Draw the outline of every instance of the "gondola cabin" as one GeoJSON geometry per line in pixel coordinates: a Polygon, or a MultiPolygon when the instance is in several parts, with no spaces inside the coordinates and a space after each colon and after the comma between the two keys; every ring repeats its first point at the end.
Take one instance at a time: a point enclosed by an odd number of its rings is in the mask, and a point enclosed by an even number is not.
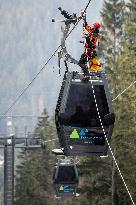
{"type": "Polygon", "coordinates": [[[63,81],[61,89],[56,108],[56,124],[60,145],[64,150],[64,155],[83,155],[90,156],[94,155],[98,156],[107,154],[108,147],[106,142],[105,133],[108,141],[110,141],[113,129],[115,119],[114,114],[112,108],[112,103],[110,93],[108,87],[107,80],[104,73],[97,75],[92,76],[89,81],[83,83],[83,74],[71,72],[66,75],[63,81]],[[104,132],[102,128],[102,124],[104,128],[104,132]]]}
{"type": "Polygon", "coordinates": [[[54,169],[53,180],[53,182],[55,190],[55,196],[58,197],[67,197],[76,196],[76,192],[78,183],[78,175],[76,166],[73,159],[68,159],[64,158],[66,159],[60,159],[56,165],[54,169]]]}

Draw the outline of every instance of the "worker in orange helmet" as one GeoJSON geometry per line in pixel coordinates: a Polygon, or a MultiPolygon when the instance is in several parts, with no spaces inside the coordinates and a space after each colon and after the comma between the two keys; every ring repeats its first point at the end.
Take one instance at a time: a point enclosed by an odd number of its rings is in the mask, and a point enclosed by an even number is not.
{"type": "Polygon", "coordinates": [[[83,36],[85,39],[85,45],[84,43],[85,50],[83,54],[82,54],[80,59],[79,61],[79,65],[82,69],[85,75],[88,75],[89,73],[88,69],[86,65],[87,62],[94,58],[96,58],[97,54],[95,48],[96,50],[97,43],[99,46],[99,29],[101,26],[99,22],[98,21],[94,22],[92,26],[87,25],[86,16],[87,15],[83,16],[82,17],[84,21],[83,28],[84,26],[84,28],[88,33],[83,36]]]}

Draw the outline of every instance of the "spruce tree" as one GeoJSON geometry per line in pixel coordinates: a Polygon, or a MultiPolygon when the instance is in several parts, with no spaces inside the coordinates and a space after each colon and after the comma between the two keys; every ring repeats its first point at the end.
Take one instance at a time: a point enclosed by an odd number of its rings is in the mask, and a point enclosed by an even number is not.
{"type": "MultiPolygon", "coordinates": [[[[136,1],[132,0],[126,6],[121,8],[125,8],[120,15],[114,15],[114,17],[120,16],[120,29],[114,20],[112,23],[116,28],[108,26],[107,22],[105,25],[106,21],[110,20],[109,16],[113,16],[111,12],[115,13],[120,10],[114,10],[113,5],[111,6],[111,2],[113,3],[113,1],[107,1],[108,3],[106,7],[111,9],[110,13],[103,9],[102,15],[104,26],[106,26],[104,33],[109,32],[111,40],[114,39],[112,45],[105,47],[105,35],[102,39],[103,45],[103,53],[106,64],[106,69],[112,68],[110,74],[110,83],[112,86],[114,94],[113,97],[114,97],[135,81],[136,77],[135,72],[136,59],[135,61],[136,31],[136,20],[135,22],[136,14],[136,1]],[[105,18],[103,14],[103,12],[105,11],[105,18]]],[[[113,103],[116,116],[116,121],[114,129],[114,134],[112,138],[112,144],[116,151],[115,150],[117,160],[122,173],[130,191],[133,197],[135,197],[135,180],[132,182],[130,172],[135,175],[135,168],[134,159],[135,151],[134,140],[136,127],[135,112],[135,102],[136,97],[135,86],[134,86],[121,96],[113,103]]],[[[113,175],[114,195],[113,204],[130,204],[130,199],[128,194],[119,175],[117,177],[117,172],[113,163],[113,175]]],[[[108,41],[107,34],[106,38],[108,43],[112,42],[112,41],[108,41]]],[[[114,1],[115,3],[120,2],[118,1],[114,1]]],[[[120,8],[120,6],[117,7],[120,8]]]]}
{"type": "MultiPolygon", "coordinates": [[[[135,162],[134,158],[135,154],[135,148],[136,124],[136,85],[133,85],[129,90],[120,97],[118,99],[115,106],[118,111],[118,126],[116,123],[116,140],[117,152],[122,170],[131,194],[135,201],[136,200],[135,195],[135,189],[136,191],[135,182],[136,184],[135,178],[136,174],[135,169],[135,162]],[[132,177],[130,173],[134,174],[133,175],[133,181],[132,177]]],[[[129,86],[133,82],[136,80],[136,71],[135,69],[136,65],[136,61],[135,57],[136,53],[136,0],[130,0],[126,7],[125,20],[123,36],[122,47],[122,51],[120,55],[119,71],[120,77],[120,84],[119,89],[122,90],[129,86]]],[[[126,190],[122,187],[122,183],[118,183],[118,191],[120,199],[123,204],[130,204],[130,199],[126,190]]]]}
{"type": "MultiPolygon", "coordinates": [[[[20,165],[18,165],[16,180],[16,191],[15,204],[18,205],[40,205],[51,204],[51,200],[55,205],[54,200],[52,200],[53,194],[52,185],[51,187],[52,181],[52,172],[54,160],[54,158],[51,154],[51,149],[54,143],[50,143],[50,146],[49,146],[45,144],[45,146],[44,150],[33,150],[35,151],[30,150],[26,151],[25,158],[20,165]]],[[[40,135],[41,138],[45,141],[54,137],[55,133],[50,122],[49,117],[45,109],[43,115],[43,116],[39,118],[38,124],[36,130],[35,128],[35,133],[40,135]]]]}
{"type": "MultiPolygon", "coordinates": [[[[101,13],[103,25],[103,29],[102,33],[103,33],[101,41],[102,41],[101,52],[105,62],[105,68],[108,72],[110,79],[109,77],[110,86],[112,89],[113,94],[113,98],[117,96],[117,94],[125,88],[125,79],[124,81],[125,73],[126,72],[123,72],[122,60],[123,62],[122,56],[121,56],[124,51],[123,40],[124,42],[125,22],[125,16],[126,8],[123,0],[114,0],[108,1],[110,0],[105,0],[104,3],[104,7],[101,13]]],[[[127,100],[128,99],[124,99],[120,102],[118,98],[114,104],[114,108],[116,115],[116,121],[114,129],[114,134],[112,138],[112,149],[114,153],[114,154],[118,160],[119,166],[121,170],[122,171],[124,167],[124,163],[120,163],[123,157],[125,146],[121,137],[123,138],[124,136],[124,131],[128,128],[130,123],[128,114],[126,105],[122,102],[127,100]]],[[[121,185],[122,189],[126,191],[123,184],[120,180],[120,175],[119,177],[113,160],[112,167],[112,201],[112,205],[114,205],[119,204],[121,200],[119,192],[119,182],[121,185]]]]}
{"type": "Polygon", "coordinates": [[[93,204],[109,204],[111,201],[111,159],[110,157],[103,159],[99,157],[94,157],[90,158],[83,158],[79,166],[79,172],[80,180],[82,180],[82,185],[80,188],[80,192],[82,196],[81,199],[83,205],[84,201],[86,201],[85,205],[86,204],[90,205],[93,204]]]}
{"type": "Polygon", "coordinates": [[[123,0],[105,0],[103,6],[102,13],[101,11],[102,23],[102,27],[100,43],[100,54],[103,62],[104,62],[103,66],[108,73],[109,76],[110,86],[112,89],[113,94],[114,92],[114,96],[116,96],[117,92],[115,81],[117,82],[118,80],[118,65],[119,61],[118,57],[121,50],[122,49],[121,46],[120,42],[122,41],[123,25],[124,21],[124,11],[125,5],[123,0]]]}

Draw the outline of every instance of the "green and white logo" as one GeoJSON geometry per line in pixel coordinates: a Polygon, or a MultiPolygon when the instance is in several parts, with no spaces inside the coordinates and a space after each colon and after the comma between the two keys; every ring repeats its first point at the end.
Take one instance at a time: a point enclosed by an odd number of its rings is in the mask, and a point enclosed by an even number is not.
{"type": "Polygon", "coordinates": [[[59,189],[59,191],[64,191],[64,188],[62,184],[59,189]]]}
{"type": "Polygon", "coordinates": [[[80,137],[76,129],[75,128],[71,134],[70,133],[70,138],[73,139],[79,139],[80,137]]]}

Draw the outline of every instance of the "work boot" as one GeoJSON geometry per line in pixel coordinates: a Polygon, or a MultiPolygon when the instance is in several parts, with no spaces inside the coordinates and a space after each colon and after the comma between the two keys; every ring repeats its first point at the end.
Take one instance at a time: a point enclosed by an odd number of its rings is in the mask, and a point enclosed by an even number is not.
{"type": "Polygon", "coordinates": [[[88,82],[90,78],[89,76],[84,76],[82,80],[84,82],[88,82]]]}
{"type": "Polygon", "coordinates": [[[89,76],[89,72],[87,66],[86,65],[82,63],[78,63],[79,66],[81,67],[84,74],[84,76],[89,76]]]}
{"type": "Polygon", "coordinates": [[[84,76],[82,80],[84,82],[88,82],[90,78],[89,76],[90,74],[86,65],[82,63],[78,63],[78,65],[81,67],[84,74],[84,76]]]}

